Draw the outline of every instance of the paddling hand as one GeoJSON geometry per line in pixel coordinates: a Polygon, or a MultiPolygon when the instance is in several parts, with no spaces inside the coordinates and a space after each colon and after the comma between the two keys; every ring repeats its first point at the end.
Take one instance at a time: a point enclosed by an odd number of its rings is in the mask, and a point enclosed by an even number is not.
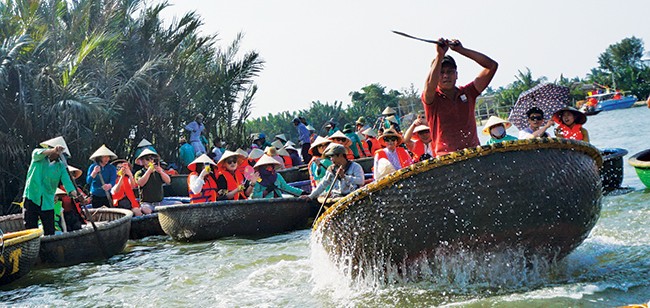
{"type": "Polygon", "coordinates": [[[101,172],[101,167],[97,165],[93,168],[93,170],[91,176],[91,177],[95,178],[94,177],[101,172]]]}
{"type": "Polygon", "coordinates": [[[59,154],[64,153],[62,152],[66,149],[62,146],[59,145],[55,147],[54,150],[55,150],[57,154],[59,154]]]}
{"type": "Polygon", "coordinates": [[[336,174],[338,178],[343,178],[345,175],[345,171],[343,167],[342,166],[338,168],[336,174]]]}
{"type": "Polygon", "coordinates": [[[112,185],[107,183],[107,184],[102,185],[102,189],[106,191],[110,190],[112,187],[112,185]]]}
{"type": "Polygon", "coordinates": [[[437,44],[436,46],[437,53],[442,56],[446,53],[449,48],[449,45],[446,43],[449,41],[443,38],[439,38],[438,41],[444,44],[437,44]]]}

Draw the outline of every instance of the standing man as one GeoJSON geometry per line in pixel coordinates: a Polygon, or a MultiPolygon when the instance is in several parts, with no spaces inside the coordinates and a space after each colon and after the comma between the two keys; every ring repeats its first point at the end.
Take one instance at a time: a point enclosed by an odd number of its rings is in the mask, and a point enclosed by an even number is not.
{"type": "Polygon", "coordinates": [[[54,200],[57,187],[62,183],[66,191],[73,197],[77,198],[77,192],[66,167],[66,163],[62,161],[62,155],[70,155],[63,137],[58,137],[45,141],[40,144],[43,148],[35,149],[32,153],[32,159],[28,170],[23,197],[25,229],[38,228],[38,220],[41,219],[43,230],[45,235],[52,235],[55,233],[54,216],[54,200]]]}
{"type": "Polygon", "coordinates": [[[195,116],[195,121],[191,122],[184,127],[190,132],[190,138],[189,143],[193,146],[196,158],[202,154],[206,153],[206,150],[201,139],[201,135],[205,129],[203,122],[204,116],[200,113],[195,116]]]}
{"type": "Polygon", "coordinates": [[[304,164],[308,164],[311,160],[311,155],[309,154],[309,150],[311,146],[311,140],[310,138],[311,134],[309,130],[304,123],[301,122],[299,118],[294,118],[293,123],[296,127],[299,137],[299,141],[301,145],[301,154],[304,164]]]}
{"type": "Polygon", "coordinates": [[[194,148],[189,144],[184,136],[181,136],[179,139],[180,148],[179,149],[179,157],[181,165],[181,174],[189,174],[190,170],[186,167],[194,160],[195,155],[194,148]]]}
{"type": "Polygon", "coordinates": [[[427,78],[422,96],[422,100],[427,120],[430,128],[435,157],[469,147],[474,147],[480,144],[477,134],[475,118],[475,109],[476,99],[489,84],[496,72],[499,64],[484,54],[466,48],[457,40],[448,40],[441,38],[442,45],[437,45],[437,55],[432,64],[430,72],[427,78]],[[450,49],[478,63],[483,69],[473,81],[462,87],[456,87],[456,82],[458,77],[456,64],[454,59],[445,53],[450,49]]]}

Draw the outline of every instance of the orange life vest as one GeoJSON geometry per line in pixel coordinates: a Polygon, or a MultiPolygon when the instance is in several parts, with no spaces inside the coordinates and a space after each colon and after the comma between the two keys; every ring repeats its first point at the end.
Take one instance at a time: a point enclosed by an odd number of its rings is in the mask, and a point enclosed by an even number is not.
{"type": "Polygon", "coordinates": [[[369,136],[366,140],[366,144],[369,140],[371,144],[370,151],[369,153],[375,153],[379,150],[383,148],[382,147],[380,143],[376,138],[372,137],[369,136]]]}
{"type": "MultiPolygon", "coordinates": [[[[401,167],[402,168],[406,167],[412,164],[412,159],[408,152],[403,148],[401,147],[396,147],[396,151],[398,155],[399,160],[401,167]]],[[[375,160],[377,161],[382,158],[387,159],[387,155],[385,149],[381,149],[376,152],[376,155],[375,160]]]]}
{"type": "Polygon", "coordinates": [[[287,156],[280,156],[283,160],[285,169],[287,168],[291,168],[293,166],[292,163],[291,157],[287,156]]]}
{"type": "MultiPolygon", "coordinates": [[[[60,197],[60,199],[62,203],[63,212],[67,212],[74,211],[76,208],[77,213],[81,213],[81,210],[80,203],[74,200],[67,194],[66,194],[60,197]]],[[[79,188],[77,188],[77,193],[85,198],[86,198],[86,196],[84,192],[79,188]]],[[[58,186],[61,190],[65,192],[63,185],[58,186]]]]}
{"type": "MultiPolygon", "coordinates": [[[[238,171],[235,171],[234,175],[230,172],[226,170],[220,170],[220,175],[223,175],[226,180],[227,184],[227,190],[230,191],[234,190],[244,183],[244,177],[242,173],[238,171]]],[[[235,194],[233,200],[245,199],[247,198],[243,191],[239,191],[239,192],[235,194]]]]}
{"type": "Polygon", "coordinates": [[[215,202],[218,196],[217,189],[217,185],[215,181],[213,176],[207,175],[204,179],[204,183],[199,193],[195,194],[189,189],[190,185],[190,179],[192,175],[198,176],[200,174],[194,171],[187,177],[188,190],[190,201],[192,204],[196,203],[215,202]]]}
{"type": "Polygon", "coordinates": [[[578,140],[583,141],[584,137],[581,130],[582,126],[581,124],[574,124],[573,127],[569,127],[562,123],[558,123],[559,131],[561,134],[563,138],[568,139],[578,140]]]}
{"type": "MultiPolygon", "coordinates": [[[[127,178],[122,184],[119,190],[115,192],[112,196],[113,200],[113,206],[116,207],[118,206],[118,202],[126,196],[131,203],[132,208],[138,208],[140,207],[139,203],[136,199],[130,181],[133,179],[127,178]]],[[[118,177],[116,184],[120,181],[121,177],[118,177]]]]}
{"type": "MultiPolygon", "coordinates": [[[[421,156],[424,154],[425,154],[425,145],[420,139],[417,140],[413,142],[413,146],[411,150],[414,155],[413,159],[416,161],[419,161],[421,156]]],[[[428,146],[431,147],[431,145],[428,146]]]]}

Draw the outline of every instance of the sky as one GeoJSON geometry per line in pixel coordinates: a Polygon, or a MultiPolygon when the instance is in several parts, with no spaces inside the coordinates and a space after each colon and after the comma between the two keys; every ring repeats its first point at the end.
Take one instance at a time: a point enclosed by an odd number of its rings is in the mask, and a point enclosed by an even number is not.
{"type": "MultiPolygon", "coordinates": [[[[336,0],[324,1],[292,0],[273,1],[265,0],[169,0],[170,6],[161,13],[166,22],[194,10],[203,18],[203,34],[218,34],[218,46],[228,46],[240,31],[244,36],[239,52],[257,51],[265,62],[265,67],[255,81],[259,89],[253,101],[252,118],[280,112],[308,109],[312,101],[350,103],[349,93],[370,84],[378,83],[389,89],[402,90],[414,85],[420,92],[435,54],[435,45],[397,36],[390,31],[397,30],[416,36],[433,39],[442,37],[459,39],[465,47],[484,53],[499,63],[499,68],[490,86],[496,88],[512,83],[519,72],[529,68],[535,78],[543,76],[554,82],[559,76],[584,78],[597,64],[598,57],[610,45],[632,36],[644,40],[646,52],[650,47],[650,0],[614,1],[560,1],[556,0],[534,1],[436,1],[336,0]]],[[[450,50],[458,65],[458,84],[465,84],[473,80],[481,68],[474,62],[450,50]]]]}

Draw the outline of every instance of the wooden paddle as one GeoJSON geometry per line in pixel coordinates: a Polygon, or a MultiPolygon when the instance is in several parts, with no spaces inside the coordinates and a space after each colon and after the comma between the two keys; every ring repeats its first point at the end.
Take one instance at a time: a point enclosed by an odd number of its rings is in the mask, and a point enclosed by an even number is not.
{"type": "Polygon", "coordinates": [[[321,204],[317,213],[316,218],[314,221],[314,225],[321,213],[325,203],[326,203],[329,198],[331,194],[332,189],[334,185],[338,179],[338,175],[335,174],[335,178],[332,182],[327,191],[325,198],[321,204]]]}
{"type": "Polygon", "coordinates": [[[442,46],[446,44],[454,46],[454,45],[458,45],[446,42],[440,42],[442,41],[424,39],[413,36],[410,35],[399,31],[392,30],[393,33],[409,38],[421,41],[438,45],[442,46]]]}
{"type": "MultiPolygon", "coordinates": [[[[86,218],[90,221],[97,239],[98,244],[104,256],[108,258],[110,256],[106,250],[106,246],[104,241],[100,234],[92,216],[86,207],[86,205],[82,203],[81,207],[85,214],[86,218]]],[[[68,175],[73,184],[76,194],[78,194],[79,189],[73,177],[68,170],[67,160],[62,152],[59,156],[65,167],[68,175]]]]}

